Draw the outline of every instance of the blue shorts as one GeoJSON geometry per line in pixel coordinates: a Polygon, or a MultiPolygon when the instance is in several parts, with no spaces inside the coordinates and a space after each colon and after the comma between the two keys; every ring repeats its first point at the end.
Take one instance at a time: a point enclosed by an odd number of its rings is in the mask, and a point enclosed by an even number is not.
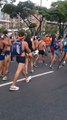
{"type": "Polygon", "coordinates": [[[67,48],[63,48],[64,52],[67,52],[67,48]]]}
{"type": "Polygon", "coordinates": [[[0,54],[0,61],[3,61],[5,58],[5,56],[0,54]]]}
{"type": "Polygon", "coordinates": [[[60,51],[57,49],[58,50],[54,50],[54,54],[59,55],[60,51]]]}
{"type": "Polygon", "coordinates": [[[7,50],[6,52],[5,50],[5,56],[12,54],[11,53],[11,52],[7,50]]]}

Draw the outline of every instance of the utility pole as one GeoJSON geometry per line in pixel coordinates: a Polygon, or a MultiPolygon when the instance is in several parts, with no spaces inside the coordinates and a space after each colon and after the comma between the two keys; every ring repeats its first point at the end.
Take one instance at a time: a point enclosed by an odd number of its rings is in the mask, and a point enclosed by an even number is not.
{"type": "Polygon", "coordinates": [[[42,0],[40,0],[40,6],[42,6],[42,0]]]}
{"type": "MultiPolygon", "coordinates": [[[[40,34],[41,36],[41,31],[42,19],[42,15],[40,15],[40,27],[39,25],[40,30],[40,34]]],[[[40,0],[40,7],[42,7],[42,0],[40,0]]]]}

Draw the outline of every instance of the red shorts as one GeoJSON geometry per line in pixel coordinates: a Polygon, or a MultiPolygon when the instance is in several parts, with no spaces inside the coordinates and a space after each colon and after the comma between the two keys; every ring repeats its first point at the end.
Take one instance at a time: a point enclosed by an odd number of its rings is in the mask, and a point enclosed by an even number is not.
{"type": "Polygon", "coordinates": [[[54,49],[51,45],[50,47],[51,53],[54,54],[54,49]]]}

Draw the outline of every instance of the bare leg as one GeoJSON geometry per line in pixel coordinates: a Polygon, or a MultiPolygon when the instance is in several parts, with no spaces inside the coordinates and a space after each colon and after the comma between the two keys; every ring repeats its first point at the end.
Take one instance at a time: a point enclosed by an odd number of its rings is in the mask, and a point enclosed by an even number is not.
{"type": "Polygon", "coordinates": [[[51,66],[52,66],[57,56],[55,53],[51,62],[51,66]]]}
{"type": "Polygon", "coordinates": [[[29,78],[27,77],[25,69],[23,67],[22,72],[22,73],[25,79],[29,78]]]}
{"type": "Polygon", "coordinates": [[[15,85],[18,78],[23,68],[24,64],[23,63],[19,63],[18,66],[17,70],[13,79],[13,81],[12,85],[15,85]]]}
{"type": "Polygon", "coordinates": [[[28,72],[28,61],[29,63],[28,58],[27,56],[26,61],[25,67],[26,71],[26,75],[28,72]]]}

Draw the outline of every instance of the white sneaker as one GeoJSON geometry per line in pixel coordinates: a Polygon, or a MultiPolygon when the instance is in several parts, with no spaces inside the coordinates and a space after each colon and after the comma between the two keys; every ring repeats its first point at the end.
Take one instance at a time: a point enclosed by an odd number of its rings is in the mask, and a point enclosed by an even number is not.
{"type": "Polygon", "coordinates": [[[53,68],[50,64],[49,68],[50,66],[50,69],[54,69],[53,68]]]}
{"type": "Polygon", "coordinates": [[[66,62],[64,60],[62,64],[64,66],[66,62]]]}
{"type": "Polygon", "coordinates": [[[45,63],[45,66],[49,65],[45,63]]]}
{"type": "Polygon", "coordinates": [[[11,86],[10,86],[9,90],[14,91],[19,90],[19,87],[13,85],[11,86]]]}
{"type": "Polygon", "coordinates": [[[32,65],[37,68],[37,65],[36,64],[32,65]]]}
{"type": "Polygon", "coordinates": [[[33,71],[35,70],[31,69],[31,73],[35,72],[33,71]]]}
{"type": "Polygon", "coordinates": [[[7,80],[7,76],[5,76],[1,79],[4,81],[7,80]]]}
{"type": "Polygon", "coordinates": [[[27,84],[31,79],[32,77],[30,75],[26,80],[27,84]]]}
{"type": "Polygon", "coordinates": [[[59,67],[59,70],[62,66],[61,64],[59,67]]]}
{"type": "Polygon", "coordinates": [[[28,72],[25,73],[28,74],[28,72]]]}

